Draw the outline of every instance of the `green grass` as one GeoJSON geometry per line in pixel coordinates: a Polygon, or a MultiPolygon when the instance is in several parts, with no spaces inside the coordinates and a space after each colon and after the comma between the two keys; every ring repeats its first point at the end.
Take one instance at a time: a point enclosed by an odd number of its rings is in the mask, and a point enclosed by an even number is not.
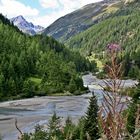
{"type": "Polygon", "coordinates": [[[110,5],[105,9],[107,13],[114,13],[120,9],[122,3],[121,2],[117,2],[117,3],[110,5]]]}
{"type": "Polygon", "coordinates": [[[42,79],[34,77],[30,77],[29,80],[30,80],[36,84],[39,85],[40,84],[42,79]]]}
{"type": "Polygon", "coordinates": [[[97,68],[100,70],[102,70],[104,66],[102,62],[103,61],[101,61],[97,58],[95,58],[95,55],[97,54],[92,53],[92,55],[86,58],[90,59],[88,60],[91,61],[95,61],[97,64],[97,68]]]}
{"type": "Polygon", "coordinates": [[[120,2],[110,5],[103,10],[103,11],[92,18],[93,19],[95,20],[103,16],[104,15],[117,12],[120,8],[121,4],[121,2],[120,2]]]}

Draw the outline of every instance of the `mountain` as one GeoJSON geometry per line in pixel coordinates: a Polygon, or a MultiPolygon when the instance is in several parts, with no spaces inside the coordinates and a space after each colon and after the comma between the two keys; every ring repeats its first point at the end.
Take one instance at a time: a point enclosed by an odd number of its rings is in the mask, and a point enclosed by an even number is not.
{"type": "Polygon", "coordinates": [[[21,15],[16,17],[15,17],[9,20],[14,24],[14,25],[18,27],[21,31],[30,35],[34,35],[39,33],[43,31],[44,29],[44,27],[37,25],[37,26],[30,22],[26,21],[26,19],[22,16],[21,15]]]}
{"type": "Polygon", "coordinates": [[[85,72],[83,71],[91,70],[91,65],[88,60],[87,60],[78,53],[71,51],[62,44],[58,42],[51,37],[43,36],[42,35],[30,36],[23,33],[6,18],[0,14],[0,100],[12,99],[30,97],[36,96],[45,95],[56,93],[64,93],[64,91],[68,91],[74,94],[79,94],[83,89],[83,84],[82,80],[80,76],[80,72],[85,72]]]}
{"type": "Polygon", "coordinates": [[[139,36],[140,38],[140,31],[139,33],[140,24],[139,26],[140,20],[140,2],[133,2],[135,3],[128,4],[119,9],[119,10],[110,16],[109,18],[105,19],[97,24],[92,26],[86,30],[72,37],[68,40],[66,41],[66,45],[71,48],[80,50],[84,53],[87,52],[87,54],[91,52],[92,51],[100,50],[100,51],[104,49],[104,45],[105,46],[110,42],[117,42],[121,44],[125,48],[135,47],[134,46],[135,43],[139,43],[138,40],[139,36]]]}
{"type": "Polygon", "coordinates": [[[122,4],[121,0],[104,0],[104,1],[96,3],[90,4],[87,5],[65,16],[60,18],[57,20],[55,22],[45,29],[43,34],[51,36],[58,40],[64,41],[77,34],[83,31],[84,31],[93,25],[98,23],[104,19],[108,18],[110,15],[110,13],[113,13],[117,11],[122,5],[122,4]]]}
{"type": "Polygon", "coordinates": [[[116,43],[121,45],[122,49],[122,59],[124,60],[126,68],[125,69],[125,74],[126,76],[131,75],[131,78],[140,75],[140,59],[139,61],[140,55],[140,1],[138,0],[133,2],[127,0],[124,5],[125,6],[121,7],[118,11],[113,14],[109,18],[105,19],[97,24],[92,26],[88,29],[72,37],[68,40],[66,41],[65,45],[70,48],[74,50],[78,51],[83,55],[92,57],[95,55],[94,54],[104,61],[106,58],[102,59],[103,57],[103,51],[105,51],[106,46],[110,43],[116,43]]]}

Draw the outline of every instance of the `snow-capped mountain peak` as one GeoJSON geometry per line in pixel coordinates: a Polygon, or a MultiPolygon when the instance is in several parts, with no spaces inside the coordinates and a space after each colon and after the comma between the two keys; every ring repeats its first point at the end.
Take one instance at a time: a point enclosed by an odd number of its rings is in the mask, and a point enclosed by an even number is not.
{"type": "Polygon", "coordinates": [[[14,18],[10,19],[14,22],[22,22],[26,21],[24,17],[21,15],[19,16],[18,16],[14,18]]]}
{"type": "Polygon", "coordinates": [[[18,16],[11,19],[9,20],[22,31],[25,33],[29,34],[30,35],[34,35],[40,33],[43,29],[44,31],[44,27],[37,25],[32,24],[34,23],[29,22],[21,15],[18,16]]]}

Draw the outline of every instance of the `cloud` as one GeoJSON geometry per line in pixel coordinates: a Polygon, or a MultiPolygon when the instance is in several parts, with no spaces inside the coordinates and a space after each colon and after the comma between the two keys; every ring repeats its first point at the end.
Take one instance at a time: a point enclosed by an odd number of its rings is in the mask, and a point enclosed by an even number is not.
{"type": "Polygon", "coordinates": [[[54,21],[61,17],[65,15],[65,12],[61,11],[57,11],[59,12],[54,12],[50,14],[43,16],[36,17],[30,18],[28,18],[28,21],[30,21],[37,25],[38,24],[44,27],[46,27],[53,23],[54,21]]]}
{"type": "Polygon", "coordinates": [[[59,4],[57,0],[52,0],[54,1],[50,0],[39,0],[40,3],[43,8],[50,8],[54,9],[60,6],[59,5],[59,4]]]}
{"type": "Polygon", "coordinates": [[[81,6],[85,6],[86,4],[98,2],[103,0],[39,0],[41,6],[47,10],[47,8],[52,9],[52,12],[49,14],[44,16],[33,18],[32,20],[35,24],[39,24],[45,27],[46,27],[52,23],[59,18],[71,12],[72,12],[77,9],[83,7],[81,6]],[[53,10],[55,9],[60,9],[58,10],[53,10]]]}
{"type": "Polygon", "coordinates": [[[32,8],[29,6],[25,5],[22,3],[16,0],[0,0],[0,13],[3,13],[3,15],[7,15],[9,18],[20,15],[29,16],[36,16],[40,13],[39,12],[37,9],[33,8],[32,8]]]}
{"type": "MultiPolygon", "coordinates": [[[[96,3],[94,2],[104,1],[102,0],[81,0],[81,7],[82,6],[86,5],[90,3],[96,3]]],[[[79,0],[79,1],[80,1],[80,0],[79,0]]]]}
{"type": "Polygon", "coordinates": [[[72,10],[73,9],[80,8],[80,7],[90,3],[94,3],[100,1],[104,1],[102,0],[39,0],[40,3],[42,7],[46,8],[50,8],[55,9],[59,7],[59,6],[63,6],[64,10],[65,9],[67,8],[72,10]]]}
{"type": "MultiPolygon", "coordinates": [[[[2,15],[7,15],[8,19],[9,18],[15,17],[19,15],[23,15],[28,21],[32,22],[37,25],[41,25],[45,27],[49,26],[52,23],[59,18],[71,12],[80,8],[85,5],[90,3],[94,3],[98,1],[103,1],[101,0],[39,0],[37,1],[41,4],[38,6],[42,7],[42,10],[38,11],[40,10],[31,7],[31,6],[23,4],[20,0],[0,0],[0,13],[4,14],[2,15]],[[46,14],[45,12],[46,10],[46,14]],[[50,12],[47,12],[48,11],[50,12]]],[[[34,0],[36,1],[38,0],[34,0]]]]}

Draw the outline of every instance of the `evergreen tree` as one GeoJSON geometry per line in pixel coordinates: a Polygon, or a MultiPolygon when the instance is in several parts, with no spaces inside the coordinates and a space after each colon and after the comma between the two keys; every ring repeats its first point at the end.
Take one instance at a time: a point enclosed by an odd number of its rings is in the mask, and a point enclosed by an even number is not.
{"type": "Polygon", "coordinates": [[[31,97],[39,93],[43,93],[43,95],[47,94],[62,93],[68,90],[72,90],[73,94],[77,90],[83,90],[83,85],[81,81],[80,72],[83,72],[91,67],[89,62],[77,52],[72,52],[62,44],[50,37],[39,35],[33,36],[29,36],[22,33],[15,27],[11,24],[9,20],[0,14],[0,97],[2,97],[0,100],[5,100],[9,98],[14,98],[31,97]],[[78,79],[74,77],[80,77],[78,79]]]}
{"type": "Polygon", "coordinates": [[[76,91],[77,88],[76,85],[74,78],[71,78],[69,85],[69,90],[72,94],[75,90],[76,91]]]}
{"type": "Polygon", "coordinates": [[[139,84],[136,89],[134,93],[133,94],[132,102],[129,106],[128,111],[127,126],[126,124],[127,129],[130,134],[134,134],[135,130],[136,115],[137,110],[138,108],[138,104],[140,104],[140,84],[139,84]]]}
{"type": "Polygon", "coordinates": [[[129,105],[128,115],[127,122],[127,126],[126,126],[129,133],[133,134],[135,131],[135,123],[136,117],[137,105],[135,103],[131,103],[130,107],[129,105]]]}
{"type": "Polygon", "coordinates": [[[64,136],[66,140],[71,140],[71,139],[73,135],[74,127],[76,126],[74,126],[70,117],[68,117],[65,122],[64,131],[64,136]]]}
{"type": "Polygon", "coordinates": [[[100,136],[99,132],[98,119],[98,108],[96,96],[95,96],[93,92],[93,96],[90,98],[90,102],[88,103],[90,103],[87,111],[85,119],[84,130],[88,138],[89,136],[91,140],[97,140],[100,136]]]}
{"type": "Polygon", "coordinates": [[[62,134],[60,130],[60,126],[61,128],[60,123],[60,117],[57,116],[55,112],[54,113],[50,121],[49,122],[48,128],[49,130],[49,140],[55,139],[59,139],[57,140],[61,139],[64,140],[62,138],[62,134]]]}
{"type": "Polygon", "coordinates": [[[32,140],[48,140],[48,133],[42,129],[42,126],[38,125],[35,127],[35,132],[31,139],[32,140]]]}

